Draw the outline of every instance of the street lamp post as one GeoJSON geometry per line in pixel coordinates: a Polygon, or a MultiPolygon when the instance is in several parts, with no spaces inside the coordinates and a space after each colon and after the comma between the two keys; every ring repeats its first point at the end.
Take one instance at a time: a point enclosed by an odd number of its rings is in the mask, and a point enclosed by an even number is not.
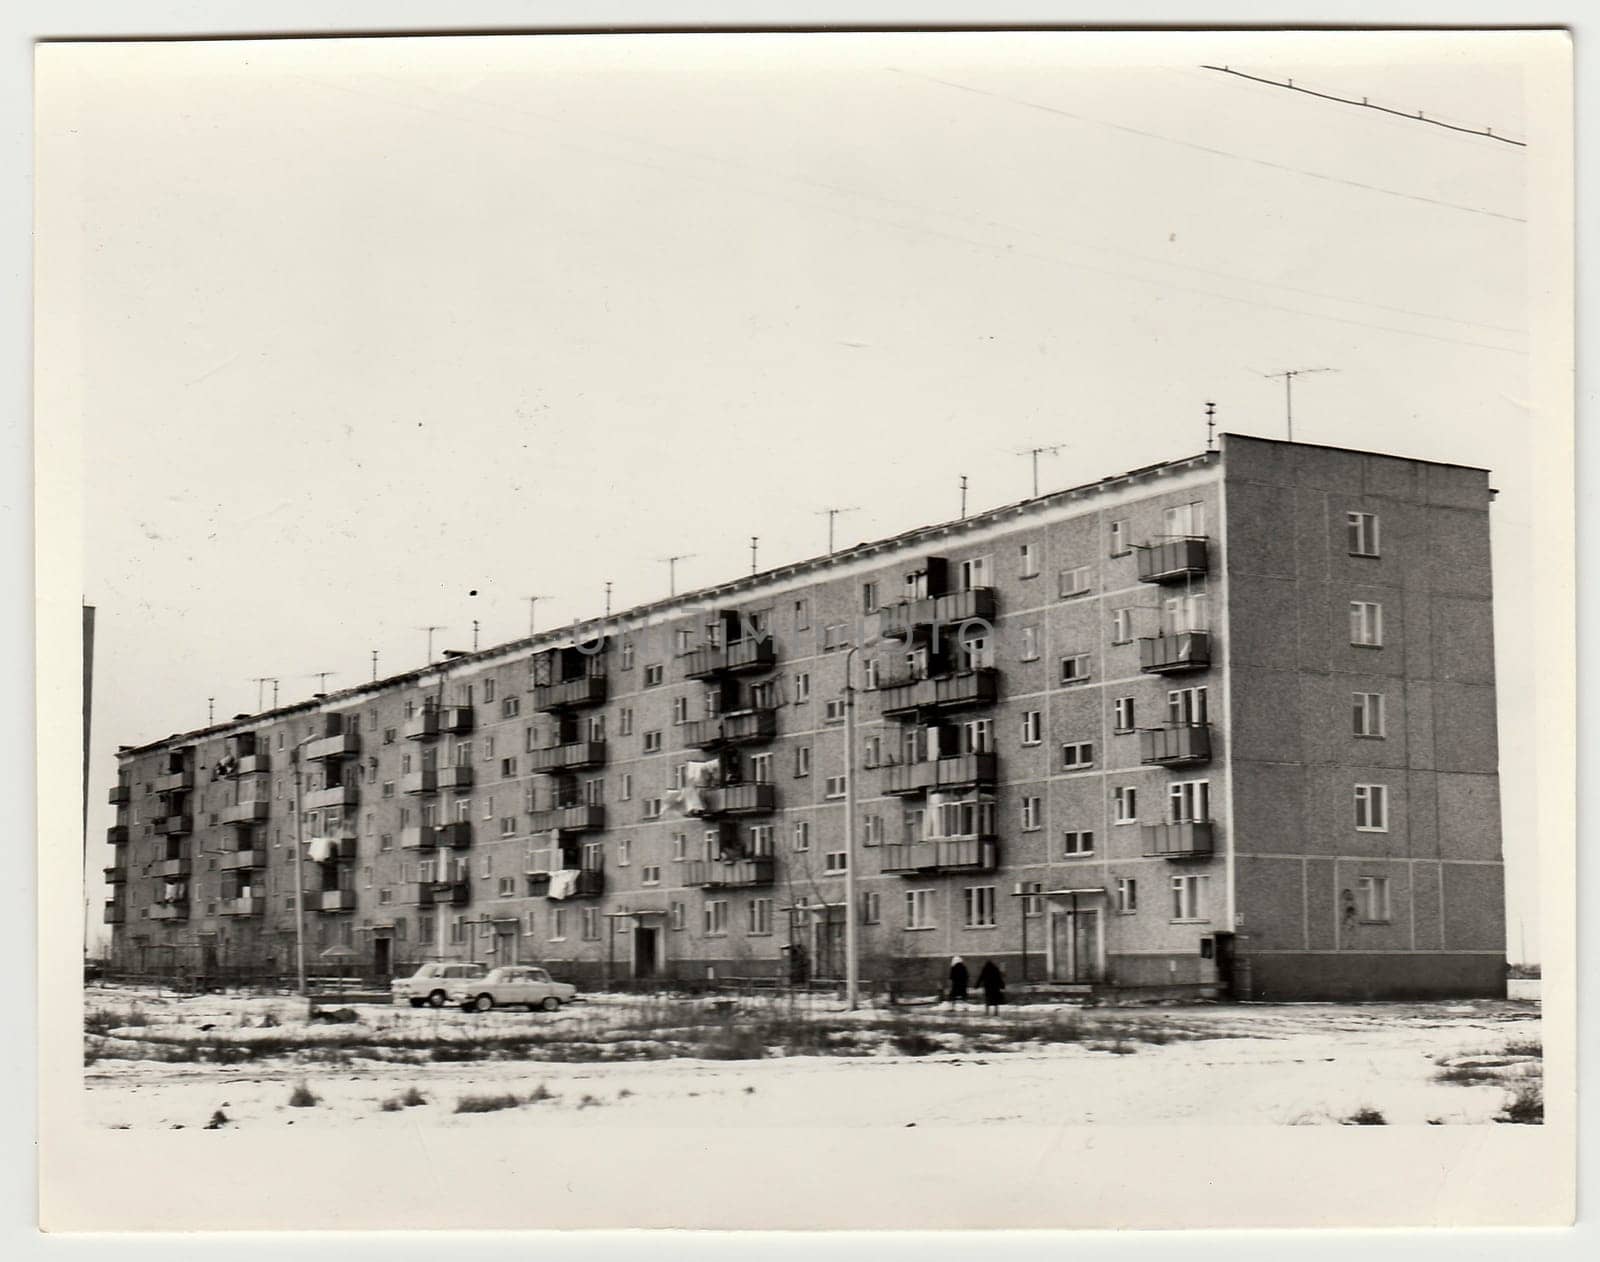
{"type": "Polygon", "coordinates": [[[303,864],[302,751],[314,738],[309,737],[294,746],[291,752],[291,761],[293,769],[294,852],[296,964],[298,992],[307,1005],[308,1017],[315,1012],[307,984],[305,955],[305,928],[304,905],[306,893],[303,864]]]}
{"type": "Polygon", "coordinates": [[[853,683],[853,660],[860,646],[852,645],[846,654],[844,691],[845,711],[845,779],[846,783],[845,860],[845,903],[846,991],[847,1008],[854,1011],[859,1005],[859,963],[857,927],[855,816],[856,789],[855,776],[855,691],[853,683]]]}

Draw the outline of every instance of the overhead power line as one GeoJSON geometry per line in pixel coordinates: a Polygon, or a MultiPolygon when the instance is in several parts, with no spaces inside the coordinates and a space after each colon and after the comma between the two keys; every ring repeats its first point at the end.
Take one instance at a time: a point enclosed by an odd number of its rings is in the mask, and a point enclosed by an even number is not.
{"type": "Polygon", "coordinates": [[[1429,118],[1421,109],[1412,113],[1384,106],[1372,104],[1368,98],[1353,99],[1296,85],[1293,80],[1279,81],[1238,71],[1226,66],[1202,65],[1202,69],[1230,75],[1265,85],[1293,91],[1322,99],[1377,111],[1412,121],[1420,122],[1461,133],[1478,136],[1518,147],[1527,147],[1526,142],[1497,134],[1490,128],[1476,129],[1450,123],[1438,118],[1429,118]]]}

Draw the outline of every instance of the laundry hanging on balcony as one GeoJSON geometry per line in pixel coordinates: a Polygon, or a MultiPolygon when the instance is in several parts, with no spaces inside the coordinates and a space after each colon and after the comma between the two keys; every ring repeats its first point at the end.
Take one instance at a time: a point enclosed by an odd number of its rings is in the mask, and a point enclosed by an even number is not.
{"type": "Polygon", "coordinates": [[[548,898],[557,900],[569,898],[576,892],[579,874],[577,870],[571,869],[561,869],[552,874],[547,893],[548,898]]]}
{"type": "Polygon", "coordinates": [[[722,764],[718,758],[686,763],[685,774],[685,783],[682,793],[682,809],[687,814],[694,814],[703,811],[707,804],[707,791],[719,782],[722,764]]]}
{"type": "Polygon", "coordinates": [[[312,862],[321,863],[332,858],[336,850],[334,839],[327,837],[316,837],[309,840],[307,855],[312,862]]]}

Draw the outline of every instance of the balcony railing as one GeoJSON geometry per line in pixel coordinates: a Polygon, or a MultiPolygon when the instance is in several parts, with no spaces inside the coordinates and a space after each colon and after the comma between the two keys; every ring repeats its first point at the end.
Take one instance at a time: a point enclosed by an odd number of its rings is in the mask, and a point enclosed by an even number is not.
{"type": "Polygon", "coordinates": [[[333,912],[354,911],[356,904],[356,891],[348,889],[340,889],[328,890],[315,890],[308,894],[308,908],[322,912],[333,912]]]}
{"type": "Polygon", "coordinates": [[[179,771],[169,773],[157,778],[155,782],[156,793],[163,794],[191,791],[194,786],[194,773],[192,769],[184,769],[179,771]]]}
{"type": "Polygon", "coordinates": [[[538,684],[533,687],[533,708],[540,711],[549,711],[585,707],[604,703],[607,696],[607,678],[603,675],[595,674],[549,684],[538,684]]]}
{"type": "Polygon", "coordinates": [[[1208,821],[1188,821],[1190,822],[1165,823],[1142,826],[1145,856],[1173,859],[1206,858],[1214,854],[1214,825],[1208,821]]]}
{"type": "Polygon", "coordinates": [[[153,830],[155,834],[169,837],[187,835],[192,831],[192,817],[188,815],[178,814],[156,818],[153,825],[153,830]]]}
{"type": "Polygon", "coordinates": [[[444,706],[441,722],[442,731],[454,734],[463,734],[471,732],[474,727],[474,712],[471,706],[444,706]]]}
{"type": "Polygon", "coordinates": [[[271,764],[270,754],[264,752],[238,756],[232,773],[235,777],[270,772],[271,764]]]}
{"type": "Polygon", "coordinates": [[[696,679],[708,677],[720,673],[737,673],[770,669],[775,663],[775,649],[771,635],[742,639],[725,646],[702,646],[683,655],[683,673],[686,678],[696,679]]]}
{"type": "Polygon", "coordinates": [[[159,879],[174,879],[186,877],[191,873],[191,860],[186,857],[157,860],[152,867],[151,875],[159,879]]]}
{"type": "Polygon", "coordinates": [[[155,921],[172,921],[187,920],[189,916],[189,903],[185,901],[176,901],[152,904],[149,909],[148,918],[155,921]]]}
{"type": "Polygon", "coordinates": [[[1149,765],[1180,765],[1209,762],[1211,755],[1210,728],[1208,724],[1170,725],[1154,729],[1145,729],[1140,732],[1140,762],[1149,765]]]}
{"type": "Polygon", "coordinates": [[[1139,639],[1141,671],[1147,673],[1176,673],[1208,668],[1211,663],[1211,643],[1209,633],[1202,631],[1189,631],[1139,639]]]}
{"type": "Polygon", "coordinates": [[[253,801],[233,804],[223,808],[219,816],[220,822],[225,825],[243,825],[256,823],[268,819],[270,812],[270,803],[266,801],[253,801]]]}
{"type": "Polygon", "coordinates": [[[108,802],[113,805],[127,805],[131,800],[131,786],[119,784],[111,788],[108,793],[108,802]]]}
{"type": "Polygon", "coordinates": [[[994,784],[997,776],[996,757],[993,753],[976,753],[886,767],[882,791],[888,794],[902,795],[919,793],[931,789],[952,789],[994,784]]]}
{"type": "Polygon", "coordinates": [[[752,782],[705,790],[704,806],[696,814],[709,816],[722,815],[749,815],[770,813],[775,809],[776,801],[775,787],[771,784],[752,782]]]}
{"type": "Polygon", "coordinates": [[[404,726],[404,735],[406,739],[423,741],[436,739],[442,730],[440,710],[430,707],[417,711],[404,726]]]}
{"type": "Polygon", "coordinates": [[[997,693],[997,670],[986,667],[963,673],[942,675],[887,687],[879,690],[883,715],[890,717],[908,715],[927,710],[947,710],[994,703],[997,693]]]}
{"type": "Polygon", "coordinates": [[[605,826],[605,807],[601,805],[579,804],[533,812],[530,816],[530,830],[536,832],[553,831],[577,833],[603,830],[605,826]]]}
{"type": "MultiPolygon", "coordinates": [[[[593,898],[603,896],[605,885],[605,875],[602,869],[560,869],[551,873],[552,879],[551,891],[558,891],[555,878],[565,872],[570,871],[575,872],[572,885],[565,896],[569,898],[593,898]]],[[[551,892],[547,891],[547,898],[551,892]]]]}
{"type": "Polygon", "coordinates": [[[306,746],[305,757],[309,760],[315,761],[341,758],[359,754],[361,746],[360,734],[356,732],[348,731],[327,736],[311,742],[306,746]]]}
{"type": "Polygon", "coordinates": [[[441,824],[414,826],[401,831],[401,846],[406,849],[465,848],[470,846],[472,838],[472,826],[470,821],[460,820],[441,824]]]}
{"type": "Polygon", "coordinates": [[[760,887],[773,884],[775,877],[775,862],[771,856],[752,856],[733,860],[691,860],[685,864],[683,878],[684,886],[714,888],[760,887]]]}
{"type": "Polygon", "coordinates": [[[1208,539],[1202,535],[1170,539],[1138,549],[1138,577],[1143,582],[1161,583],[1181,580],[1208,573],[1208,539]]]}
{"type": "Polygon", "coordinates": [[[934,625],[958,627],[961,623],[975,620],[990,621],[995,617],[997,608],[996,591],[990,587],[980,587],[939,596],[899,602],[879,610],[879,633],[882,638],[907,639],[917,626],[934,625]]]}
{"type": "Polygon", "coordinates": [[[107,844],[122,845],[128,843],[130,836],[129,826],[120,824],[107,827],[107,844]]]}
{"type": "Polygon", "coordinates": [[[955,838],[888,844],[883,847],[882,872],[908,875],[949,872],[993,871],[998,865],[998,844],[994,838],[955,838]]]}
{"type": "Polygon", "coordinates": [[[442,790],[470,788],[472,784],[472,768],[468,766],[432,768],[410,773],[401,779],[401,792],[408,794],[433,794],[442,790]]]}
{"type": "Polygon", "coordinates": [[[445,905],[467,905],[470,901],[470,882],[463,880],[445,880],[417,883],[409,887],[411,901],[418,906],[445,905]]]}
{"type": "Polygon", "coordinates": [[[686,747],[711,748],[728,745],[763,743],[773,739],[777,731],[777,718],[775,710],[767,708],[739,712],[695,720],[683,727],[683,743],[686,747]]]}
{"type": "Polygon", "coordinates": [[[303,810],[316,810],[334,807],[348,808],[356,806],[359,801],[359,788],[354,785],[338,785],[305,793],[303,801],[303,810]]]}
{"type": "Polygon", "coordinates": [[[126,922],[127,910],[125,904],[119,901],[107,901],[104,905],[103,922],[107,924],[121,924],[126,922]]]}
{"type": "Polygon", "coordinates": [[[240,916],[260,916],[265,912],[266,899],[260,895],[221,900],[218,910],[220,915],[233,917],[240,916]]]}
{"type": "Polygon", "coordinates": [[[528,764],[530,771],[537,773],[551,773],[595,767],[604,764],[606,756],[606,743],[600,740],[582,740],[534,750],[528,754],[528,764]]]}
{"type": "Polygon", "coordinates": [[[128,878],[128,867],[124,864],[103,867],[104,880],[108,884],[120,884],[126,882],[128,878]]]}
{"type": "Polygon", "coordinates": [[[233,871],[264,868],[268,865],[268,853],[266,849],[257,847],[252,849],[224,852],[219,861],[219,869],[223,871],[233,871]]]}

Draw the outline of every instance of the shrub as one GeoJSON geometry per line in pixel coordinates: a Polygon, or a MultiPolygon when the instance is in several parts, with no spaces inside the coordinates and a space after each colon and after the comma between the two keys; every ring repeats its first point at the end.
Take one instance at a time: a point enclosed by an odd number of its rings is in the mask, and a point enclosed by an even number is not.
{"type": "Polygon", "coordinates": [[[1521,1124],[1542,1124],[1544,1120],[1544,1107],[1542,1093],[1542,1084],[1534,1082],[1521,1086],[1513,1092],[1503,1111],[1495,1120],[1502,1123],[1521,1124]]]}
{"type": "Polygon", "coordinates": [[[1370,1107],[1363,1107],[1342,1120],[1344,1125],[1387,1125],[1386,1119],[1383,1114],[1379,1111],[1370,1107]]]}
{"type": "Polygon", "coordinates": [[[381,1110],[387,1112],[394,1112],[399,1111],[404,1107],[398,1097],[391,1097],[382,1101],[380,1105],[381,1110]]]}
{"type": "Polygon", "coordinates": [[[540,1083],[528,1097],[528,1103],[539,1103],[553,1099],[554,1095],[545,1084],[540,1083]]]}
{"type": "Polygon", "coordinates": [[[580,1109],[599,1106],[604,1102],[591,1094],[585,1093],[580,1099],[576,1107],[580,1109]]]}
{"type": "Polygon", "coordinates": [[[1505,1051],[1507,1055],[1533,1057],[1542,1058],[1542,1043],[1536,1040],[1515,1041],[1506,1046],[1505,1051]]]}
{"type": "Polygon", "coordinates": [[[523,1102],[520,1096],[510,1093],[496,1095],[477,1095],[458,1098],[454,1112],[459,1113],[484,1113],[520,1107],[523,1102]]]}
{"type": "Polygon", "coordinates": [[[890,1040],[899,1054],[910,1056],[922,1056],[934,1053],[940,1050],[942,1044],[922,1030],[908,1028],[891,1032],[890,1040]]]}
{"type": "Polygon", "coordinates": [[[1501,1081],[1502,1072],[1499,1068],[1469,1065],[1457,1065],[1442,1068],[1435,1073],[1436,1081],[1457,1085],[1469,1086],[1491,1084],[1501,1081]]]}
{"type": "Polygon", "coordinates": [[[415,1107],[427,1104],[427,1098],[413,1085],[398,1099],[403,1107],[415,1107]]]}
{"type": "Polygon", "coordinates": [[[289,1106],[298,1108],[313,1107],[321,1103],[320,1098],[311,1091],[305,1081],[301,1081],[294,1089],[289,1100],[289,1106]]]}

